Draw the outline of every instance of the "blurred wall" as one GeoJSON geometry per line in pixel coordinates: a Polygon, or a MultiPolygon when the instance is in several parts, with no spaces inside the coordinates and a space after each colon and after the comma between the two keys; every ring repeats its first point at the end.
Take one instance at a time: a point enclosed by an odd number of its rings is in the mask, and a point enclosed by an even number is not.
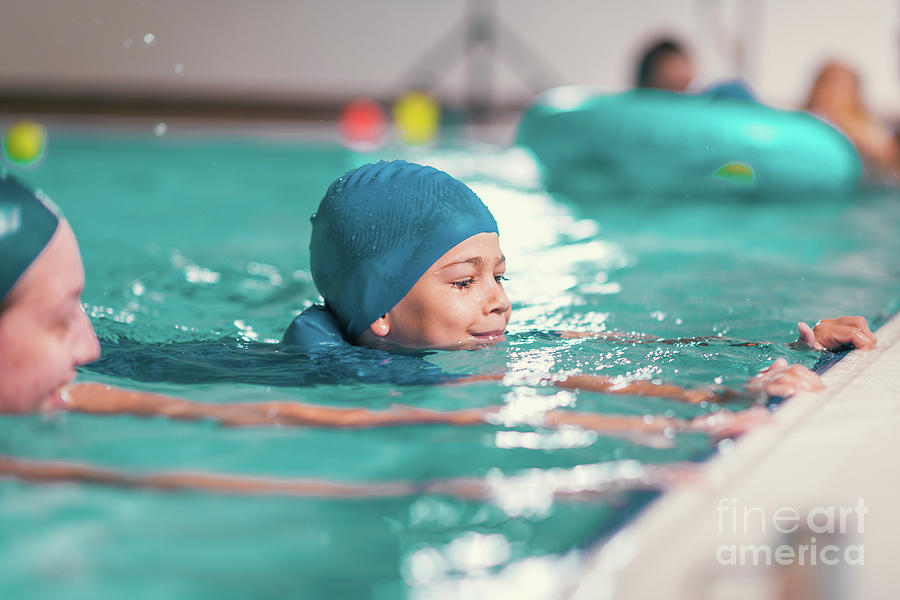
{"type": "MultiPolygon", "coordinates": [[[[443,38],[449,45],[430,62],[441,76],[437,90],[445,100],[460,101],[464,93],[466,69],[462,56],[462,29],[467,3],[463,0],[154,0],[0,0],[0,93],[14,91],[191,97],[248,97],[339,101],[355,95],[389,99],[415,80],[417,62],[443,38]]],[[[502,23],[494,81],[495,98],[513,102],[525,101],[537,86],[567,83],[591,83],[613,91],[629,86],[633,62],[640,46],[656,33],[673,33],[688,42],[698,63],[698,85],[742,73],[765,101],[787,106],[801,103],[818,63],[830,56],[845,57],[861,70],[868,99],[879,112],[894,116],[900,107],[898,72],[898,9],[896,0],[634,0],[496,0],[496,11],[502,23]],[[524,42],[539,62],[514,49],[512,35],[524,42]]]]}

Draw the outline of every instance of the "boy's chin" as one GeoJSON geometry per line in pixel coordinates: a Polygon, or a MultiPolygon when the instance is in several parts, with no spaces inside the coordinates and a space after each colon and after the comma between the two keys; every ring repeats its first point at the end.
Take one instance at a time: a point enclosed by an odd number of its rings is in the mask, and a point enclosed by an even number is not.
{"type": "Polygon", "coordinates": [[[456,346],[448,348],[442,348],[448,350],[476,350],[494,346],[498,343],[506,341],[505,335],[496,335],[498,336],[482,337],[472,337],[458,343],[456,346]]]}
{"type": "Polygon", "coordinates": [[[26,398],[19,397],[13,402],[5,402],[0,398],[0,414],[30,414],[40,412],[48,412],[57,411],[65,408],[66,406],[61,387],[41,396],[33,396],[26,398]]]}
{"type": "Polygon", "coordinates": [[[442,351],[476,350],[492,346],[507,339],[504,334],[485,336],[470,336],[455,342],[450,341],[443,343],[423,343],[419,345],[412,345],[398,344],[392,340],[383,338],[371,339],[360,338],[360,344],[373,348],[395,352],[403,352],[442,351]]]}

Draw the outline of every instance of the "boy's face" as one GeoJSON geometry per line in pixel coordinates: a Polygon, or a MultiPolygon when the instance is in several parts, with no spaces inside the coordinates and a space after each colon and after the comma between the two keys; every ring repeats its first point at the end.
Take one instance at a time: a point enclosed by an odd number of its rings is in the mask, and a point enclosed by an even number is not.
{"type": "Polygon", "coordinates": [[[414,349],[461,349],[481,344],[502,341],[511,313],[511,306],[502,284],[502,276],[505,271],[505,259],[499,247],[499,236],[495,233],[482,233],[473,236],[458,244],[447,252],[426,271],[401,301],[383,317],[373,323],[366,335],[373,334],[389,346],[414,349]]]}
{"type": "Polygon", "coordinates": [[[82,308],[80,297],[84,283],[84,273],[78,248],[73,232],[65,221],[61,221],[52,239],[10,292],[5,310],[0,315],[0,413],[36,411],[45,403],[61,406],[61,389],[75,377],[75,367],[95,360],[99,354],[99,345],[91,325],[82,308]]]}

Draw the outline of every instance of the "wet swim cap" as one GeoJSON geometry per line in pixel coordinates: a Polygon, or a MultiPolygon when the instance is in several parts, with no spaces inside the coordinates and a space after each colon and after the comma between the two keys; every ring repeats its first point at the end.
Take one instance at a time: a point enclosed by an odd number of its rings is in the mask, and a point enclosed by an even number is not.
{"type": "Polygon", "coordinates": [[[326,304],[349,340],[355,340],[376,320],[395,306],[434,262],[454,246],[472,236],[484,232],[498,232],[496,222],[487,208],[471,189],[446,173],[433,168],[400,161],[382,161],[352,170],[331,184],[312,219],[310,258],[313,279],[326,304]]]}
{"type": "Polygon", "coordinates": [[[59,217],[55,207],[50,207],[39,196],[10,176],[0,173],[0,301],[2,301],[18,280],[51,239],[58,225],[59,217]]]}

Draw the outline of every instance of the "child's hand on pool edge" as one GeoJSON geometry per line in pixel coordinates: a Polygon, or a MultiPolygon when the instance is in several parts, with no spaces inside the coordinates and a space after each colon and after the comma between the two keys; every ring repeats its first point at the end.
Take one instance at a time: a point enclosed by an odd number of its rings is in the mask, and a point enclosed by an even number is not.
{"type": "Polygon", "coordinates": [[[806,345],[815,350],[838,350],[848,347],[868,350],[875,347],[877,340],[863,317],[859,316],[850,316],[833,319],[823,319],[813,328],[803,322],[798,323],[799,338],[798,343],[806,345]]]}
{"type": "Polygon", "coordinates": [[[783,358],[779,358],[769,366],[762,370],[755,376],[749,379],[745,385],[745,390],[752,393],[764,393],[768,396],[778,396],[786,398],[802,391],[821,391],[825,387],[820,377],[808,368],[798,364],[791,365],[783,358]]]}
{"type": "Polygon", "coordinates": [[[760,406],[755,406],[744,410],[735,412],[724,410],[696,417],[689,422],[689,430],[705,433],[716,439],[730,438],[739,436],[762,425],[772,424],[773,420],[772,414],[768,408],[760,406]]]}

